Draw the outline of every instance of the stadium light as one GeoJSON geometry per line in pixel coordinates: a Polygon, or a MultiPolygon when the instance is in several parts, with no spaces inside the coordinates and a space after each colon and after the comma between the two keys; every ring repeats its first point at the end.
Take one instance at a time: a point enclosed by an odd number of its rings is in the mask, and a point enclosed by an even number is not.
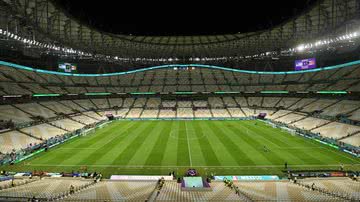
{"type": "Polygon", "coordinates": [[[305,45],[301,44],[302,45],[299,45],[296,49],[301,52],[305,49],[305,45]]]}

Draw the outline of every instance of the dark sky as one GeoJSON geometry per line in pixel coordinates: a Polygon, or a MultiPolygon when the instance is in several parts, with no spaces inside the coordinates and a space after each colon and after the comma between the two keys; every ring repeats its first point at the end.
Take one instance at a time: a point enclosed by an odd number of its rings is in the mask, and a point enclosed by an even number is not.
{"type": "Polygon", "coordinates": [[[234,1],[220,0],[215,1],[211,0],[200,2],[195,0],[191,1],[170,0],[157,2],[156,0],[141,1],[135,0],[119,0],[115,1],[103,0],[55,0],[59,5],[65,9],[68,13],[84,23],[89,24],[103,31],[119,34],[148,35],[189,35],[220,34],[255,31],[267,28],[281,23],[295,15],[299,14],[305,9],[314,4],[315,0],[289,0],[285,1],[275,0],[238,0],[234,1]]]}

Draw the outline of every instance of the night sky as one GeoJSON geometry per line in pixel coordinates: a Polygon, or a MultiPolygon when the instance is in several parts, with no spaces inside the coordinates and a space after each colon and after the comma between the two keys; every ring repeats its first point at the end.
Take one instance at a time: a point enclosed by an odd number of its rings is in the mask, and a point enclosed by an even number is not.
{"type": "Polygon", "coordinates": [[[128,1],[121,0],[113,1],[105,0],[101,1],[85,0],[56,0],[54,1],[71,15],[83,23],[88,24],[102,31],[118,34],[147,35],[200,35],[223,34],[254,31],[269,28],[272,26],[277,25],[299,14],[314,4],[317,0],[289,0],[285,1],[273,0],[246,0],[228,1],[224,0],[199,2],[194,0],[190,1],[169,0],[164,2],[154,3],[157,0],[145,1],[140,1],[136,0],[128,1]]]}

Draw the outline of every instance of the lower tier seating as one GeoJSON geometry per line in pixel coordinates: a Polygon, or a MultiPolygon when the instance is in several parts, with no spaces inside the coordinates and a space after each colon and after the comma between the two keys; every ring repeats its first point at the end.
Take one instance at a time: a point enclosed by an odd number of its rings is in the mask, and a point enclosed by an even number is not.
{"type": "Polygon", "coordinates": [[[41,141],[21,133],[17,131],[11,131],[9,132],[1,133],[0,136],[0,142],[1,142],[0,146],[0,150],[2,153],[6,153],[10,152],[14,150],[18,150],[27,148],[30,144],[37,144],[41,142],[41,141]]]}
{"type": "Polygon", "coordinates": [[[91,187],[85,190],[75,194],[65,199],[65,201],[145,201],[150,195],[155,188],[156,184],[156,181],[102,181],[91,187]]]}
{"type": "Polygon", "coordinates": [[[212,187],[212,191],[181,191],[181,184],[174,181],[166,181],[158,196],[156,201],[239,201],[240,197],[233,192],[235,191],[225,186],[223,182],[213,182],[209,185],[212,187]]]}
{"type": "Polygon", "coordinates": [[[336,199],[322,193],[313,191],[287,181],[272,181],[270,182],[235,182],[234,185],[238,186],[241,193],[245,195],[249,198],[254,201],[337,201],[336,199]]]}

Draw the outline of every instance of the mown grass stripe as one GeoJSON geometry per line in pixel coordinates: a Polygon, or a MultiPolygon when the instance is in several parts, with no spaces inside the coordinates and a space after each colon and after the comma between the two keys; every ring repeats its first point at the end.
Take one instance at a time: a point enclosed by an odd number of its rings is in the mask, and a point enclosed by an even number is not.
{"type": "Polygon", "coordinates": [[[138,149],[145,141],[143,140],[149,137],[150,137],[151,132],[156,129],[156,126],[161,122],[157,121],[152,121],[144,128],[134,140],[127,144],[126,148],[114,159],[113,164],[122,165],[127,165],[131,159],[135,154],[138,150],[138,149]]]}
{"type": "Polygon", "coordinates": [[[145,165],[161,165],[161,163],[164,157],[166,149],[168,145],[168,140],[170,136],[170,132],[172,131],[173,123],[174,123],[172,120],[168,126],[167,123],[162,123],[162,129],[159,136],[158,136],[152,149],[145,163],[145,165]]]}
{"type": "MultiPolygon", "coordinates": [[[[52,163],[57,164],[61,164],[65,162],[65,161],[69,161],[72,163],[75,161],[81,161],[84,155],[85,154],[89,153],[89,151],[85,151],[73,150],[63,151],[55,149],[50,151],[49,150],[48,155],[44,155],[45,163],[50,164],[52,163]],[[52,157],[48,160],[47,157],[52,157]]],[[[88,148],[92,145],[105,143],[104,144],[108,143],[110,138],[113,138],[113,134],[114,135],[119,132],[117,131],[119,130],[104,130],[110,132],[109,134],[103,133],[102,130],[98,132],[100,133],[92,134],[88,136],[80,137],[79,136],[79,141],[83,141],[83,144],[79,145],[78,148],[85,148],[80,145],[82,145],[87,143],[90,145],[88,148]],[[92,138],[87,137],[92,136],[99,137],[97,138],[90,137],[92,138]],[[102,137],[102,139],[99,138],[100,137],[102,137]]],[[[127,126],[131,123],[130,122],[126,122],[126,126],[127,126]]],[[[66,146],[71,147],[69,146],[73,144],[67,144],[66,146]]],[[[38,161],[34,161],[35,163],[39,163],[38,161]]]]}
{"type": "Polygon", "coordinates": [[[214,151],[207,137],[207,134],[205,134],[206,131],[198,125],[201,123],[197,121],[194,121],[193,125],[195,133],[196,133],[197,141],[200,146],[202,153],[203,159],[205,159],[206,165],[212,165],[216,166],[221,165],[220,161],[218,160],[217,156],[214,151]]]}
{"type": "Polygon", "coordinates": [[[228,137],[228,134],[224,133],[221,128],[220,128],[215,124],[210,124],[208,125],[217,136],[220,141],[228,151],[233,158],[236,159],[239,165],[256,165],[256,162],[252,161],[246,152],[241,150],[238,145],[234,143],[232,139],[228,137]]]}
{"type": "Polygon", "coordinates": [[[174,137],[178,139],[177,161],[177,165],[184,166],[190,166],[190,160],[189,156],[190,156],[187,140],[186,132],[185,121],[179,121],[178,124],[179,124],[179,128],[177,132],[174,132],[178,135],[174,137]]]}
{"type": "Polygon", "coordinates": [[[135,122],[131,124],[129,128],[123,129],[125,128],[122,128],[113,132],[118,134],[115,138],[110,141],[109,141],[104,145],[98,148],[97,150],[90,152],[85,153],[83,157],[82,156],[82,161],[78,162],[77,163],[77,164],[82,165],[89,165],[96,164],[97,161],[103,157],[105,157],[109,155],[112,149],[117,147],[120,142],[128,137],[133,134],[129,134],[128,131],[132,131],[138,128],[138,123],[135,122]]]}
{"type": "Polygon", "coordinates": [[[224,133],[228,134],[231,139],[238,144],[238,146],[242,148],[242,150],[251,155],[251,159],[258,164],[271,164],[273,163],[264,156],[258,153],[262,151],[259,144],[258,146],[257,143],[258,142],[250,141],[247,139],[245,139],[247,135],[245,131],[243,130],[234,131],[230,129],[238,126],[234,125],[226,124],[226,127],[221,127],[222,123],[218,122],[220,123],[215,123],[215,125],[218,124],[220,128],[222,128],[224,133]]]}

